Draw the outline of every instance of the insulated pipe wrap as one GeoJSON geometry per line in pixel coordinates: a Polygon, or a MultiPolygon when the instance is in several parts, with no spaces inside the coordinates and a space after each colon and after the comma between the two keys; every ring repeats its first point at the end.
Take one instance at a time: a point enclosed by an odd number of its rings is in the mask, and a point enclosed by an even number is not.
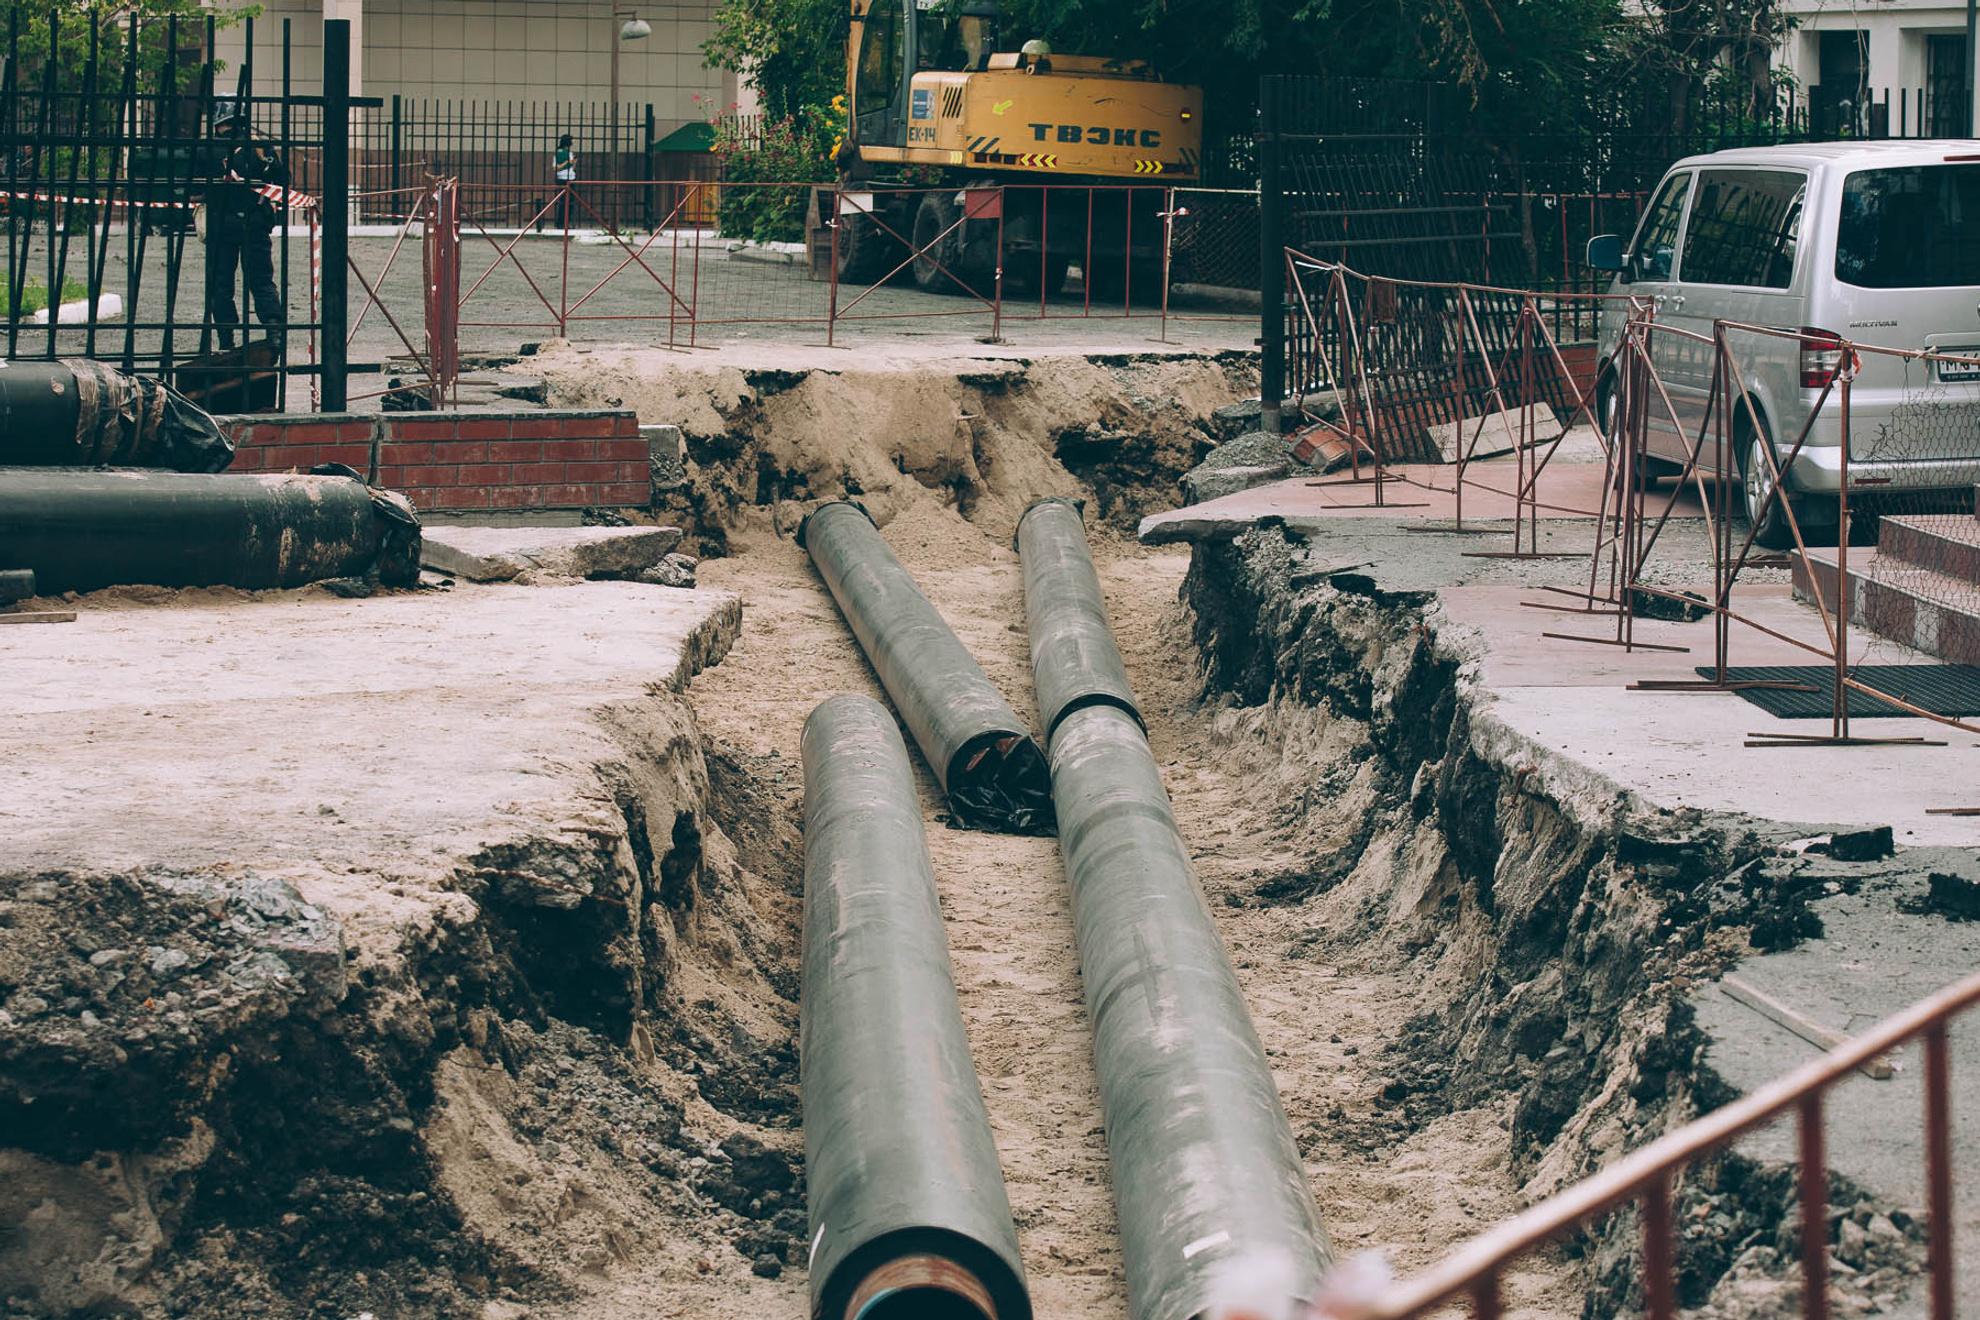
{"type": "Polygon", "coordinates": [[[1064,499],[1052,498],[1034,503],[1020,519],[1016,535],[1024,573],[1026,611],[1036,692],[1042,726],[1048,741],[1063,717],[1077,706],[1099,703],[1119,707],[1144,724],[1107,618],[1101,588],[1092,563],[1078,506],[1064,499]]]}
{"type": "Polygon", "coordinates": [[[1233,1259],[1286,1261],[1294,1297],[1310,1298],[1331,1257],[1267,1060],[1197,881],[1145,736],[1130,713],[1093,704],[1068,713],[1054,735],[1051,757],[1061,845],[1071,889],[1080,965],[1090,1017],[1133,1320],[1194,1320],[1213,1300],[1211,1288],[1233,1259]]]}
{"type": "Polygon", "coordinates": [[[1132,1320],[1195,1320],[1215,1301],[1220,1279],[1281,1271],[1292,1297],[1310,1300],[1332,1259],[1265,1054],[1196,877],[1103,618],[1096,634],[1097,584],[1077,521],[1039,505],[1020,526],[1030,618],[1071,620],[1033,642],[1036,685],[1051,731],[1050,761],[1061,848],[1071,893],[1080,966],[1090,1016],[1132,1320]]]}
{"type": "Polygon", "coordinates": [[[1051,799],[1045,757],[1023,724],[895,556],[863,507],[839,500],[822,506],[807,517],[798,535],[947,797],[958,822],[969,827],[1028,833],[1051,832],[1051,799]]]}
{"type": "Polygon", "coordinates": [[[230,586],[247,589],[290,588],[329,578],[369,577],[393,587],[417,582],[420,538],[418,521],[401,495],[371,489],[355,475],[187,474],[160,472],[0,468],[0,566],[32,568],[42,594],[136,584],[171,587],[230,586]]]}
{"type": "Polygon", "coordinates": [[[936,1256],[961,1266],[993,1300],[997,1320],[1029,1320],[1031,1313],[1003,1178],[959,1010],[912,770],[892,714],[871,699],[841,695],[819,705],[807,720],[802,739],[805,800],[804,935],[800,1054],[810,1224],[812,1313],[819,1320],[844,1320],[852,1296],[878,1271],[917,1256],[936,1256]]]}

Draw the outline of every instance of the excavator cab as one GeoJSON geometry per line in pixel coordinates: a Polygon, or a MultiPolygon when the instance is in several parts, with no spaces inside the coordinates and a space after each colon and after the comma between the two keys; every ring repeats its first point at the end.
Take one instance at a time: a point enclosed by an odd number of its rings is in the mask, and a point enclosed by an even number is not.
{"type": "Polygon", "coordinates": [[[916,73],[937,72],[964,73],[985,70],[996,45],[999,10],[993,0],[869,0],[863,10],[853,68],[854,141],[875,146],[906,146],[908,139],[908,120],[914,92],[910,85],[916,73]]]}

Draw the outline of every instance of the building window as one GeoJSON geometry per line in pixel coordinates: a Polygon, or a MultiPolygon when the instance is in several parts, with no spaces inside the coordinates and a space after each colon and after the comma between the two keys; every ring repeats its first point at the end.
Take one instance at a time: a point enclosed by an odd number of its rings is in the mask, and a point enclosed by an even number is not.
{"type": "Polygon", "coordinates": [[[1853,136],[1861,132],[1866,116],[1869,33],[1862,30],[1824,30],[1817,33],[1817,83],[1809,89],[1810,107],[1816,133],[1831,136],[1853,136]]]}
{"type": "Polygon", "coordinates": [[[1926,132],[1931,137],[1967,137],[1967,112],[1965,83],[1966,43],[1964,34],[1948,35],[1941,34],[1926,36],[1926,132]]]}

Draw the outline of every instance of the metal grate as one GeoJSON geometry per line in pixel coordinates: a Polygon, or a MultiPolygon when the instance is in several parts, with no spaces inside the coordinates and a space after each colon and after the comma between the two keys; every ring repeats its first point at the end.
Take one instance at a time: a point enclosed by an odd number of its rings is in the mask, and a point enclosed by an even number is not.
{"type": "MultiPolygon", "coordinates": [[[[1941,664],[1860,665],[1851,672],[1858,681],[1940,715],[1955,717],[1980,716],[1980,666],[1941,664]]],[[[1785,719],[1830,718],[1833,712],[1832,691],[1835,670],[1830,665],[1728,667],[1727,678],[1732,683],[1793,683],[1796,687],[1750,687],[1739,690],[1739,695],[1773,716],[1785,719]]],[[[1910,713],[1851,688],[1847,693],[1851,718],[1908,717],[1910,713]]],[[[1708,680],[1716,675],[1712,666],[1697,666],[1696,673],[1708,680]]]]}

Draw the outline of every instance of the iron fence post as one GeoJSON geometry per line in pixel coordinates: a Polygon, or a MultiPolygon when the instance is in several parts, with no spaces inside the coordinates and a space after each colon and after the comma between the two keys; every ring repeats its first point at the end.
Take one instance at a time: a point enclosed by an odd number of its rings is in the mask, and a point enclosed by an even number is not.
{"type": "Polygon", "coordinates": [[[644,109],[644,123],[641,177],[645,186],[642,190],[645,227],[650,231],[654,227],[656,214],[656,202],[654,149],[657,142],[657,129],[654,105],[646,103],[644,109]]]}
{"type": "Polygon", "coordinates": [[[322,405],[325,411],[342,412],[347,405],[348,225],[349,193],[348,173],[350,74],[350,20],[326,20],[324,26],[323,70],[322,305],[323,334],[322,405]]]}
{"type": "Polygon", "coordinates": [[[1260,221],[1261,369],[1261,429],[1272,434],[1282,433],[1281,406],[1285,383],[1285,332],[1283,256],[1283,194],[1281,186],[1281,148],[1277,139],[1278,119],[1274,81],[1270,77],[1261,80],[1259,101],[1258,148],[1260,221]]]}
{"type": "Polygon", "coordinates": [[[401,186],[401,160],[403,117],[402,94],[393,94],[391,102],[389,187],[396,195],[401,186]]]}

